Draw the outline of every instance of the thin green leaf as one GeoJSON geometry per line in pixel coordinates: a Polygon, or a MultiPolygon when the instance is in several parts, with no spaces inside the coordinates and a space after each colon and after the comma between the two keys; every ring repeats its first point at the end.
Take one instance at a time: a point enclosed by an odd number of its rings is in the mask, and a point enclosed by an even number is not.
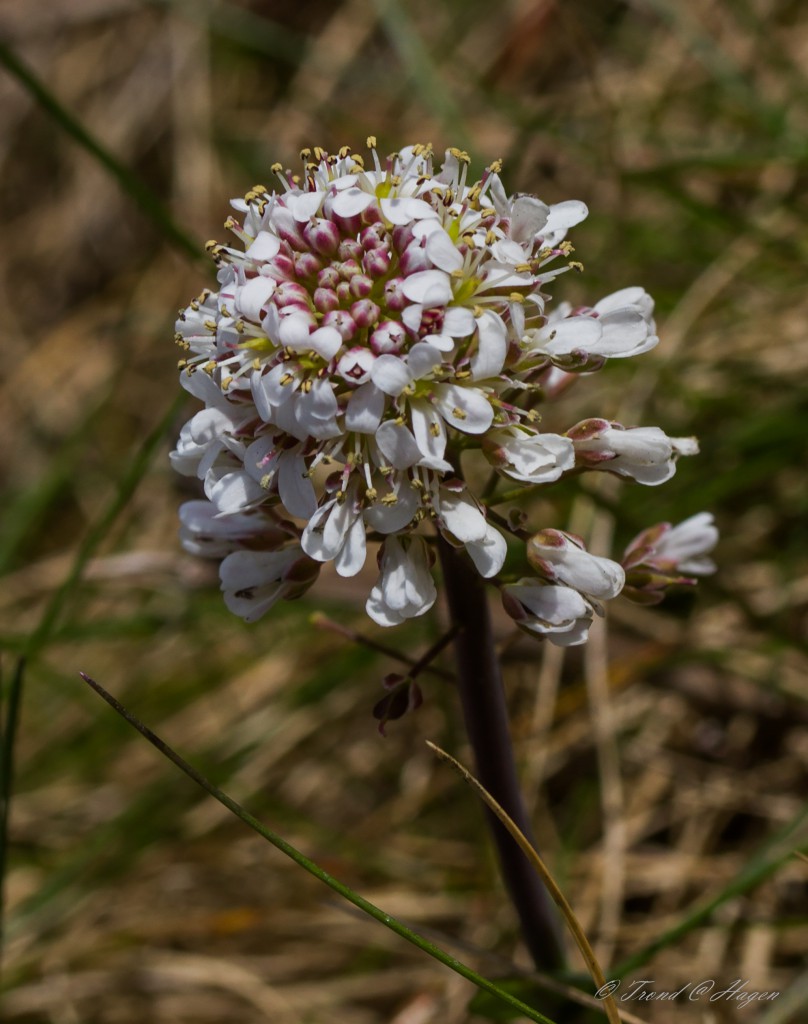
{"type": "Polygon", "coordinates": [[[179,226],[157,196],[124,164],[99,143],[67,109],[25,63],[19,59],[10,47],[0,40],[0,62],[34,99],[56,122],[67,133],[116,179],[124,192],[128,194],[171,244],[191,260],[198,261],[203,259],[201,246],[179,226]]]}
{"type": "Polygon", "coordinates": [[[422,39],[412,24],[404,5],[391,0],[375,0],[375,4],[391,45],[397,53],[415,88],[420,93],[424,104],[438,116],[455,144],[463,148],[471,148],[462,112],[445,83],[441,79],[436,66],[422,39]]]}
{"type": "Polygon", "coordinates": [[[808,818],[808,804],[806,804],[795,818],[771,840],[767,841],[741,872],[715,896],[688,914],[676,925],[664,932],[647,946],[618,966],[613,972],[614,977],[623,977],[643,966],[658,952],[683,938],[710,918],[714,911],[731,899],[745,894],[756,887],[777,871],[782,864],[793,856],[796,844],[795,835],[808,818]]]}
{"type": "Polygon", "coordinates": [[[234,800],[203,776],[150,729],[142,723],[99,684],[85,674],[81,674],[86,683],[161,753],[197,784],[248,826],[294,862],[360,910],[479,988],[496,996],[531,1020],[544,1024],[554,1024],[551,1020],[479,974],[428,940],[423,938],[396,918],[381,909],[332,876],[253,816],[234,800]]]}
{"type": "Polygon", "coordinates": [[[14,761],[14,748],[19,720],[21,698],[25,668],[25,660],[21,658],[17,661],[7,696],[0,690],[0,956],[2,955],[4,928],[5,894],[5,875],[8,845],[8,822],[13,783],[14,761]]]}
{"type": "Polygon", "coordinates": [[[79,582],[87,563],[105,537],[116,519],[126,506],[146,472],[159,445],[184,401],[185,396],[183,392],[174,399],[166,412],[138,450],[125,474],[119,482],[115,493],[97,521],[91,526],[77,552],[67,577],[51,598],[36,629],[30,636],[26,646],[26,655],[32,657],[49,641],[63,608],[79,582]]]}

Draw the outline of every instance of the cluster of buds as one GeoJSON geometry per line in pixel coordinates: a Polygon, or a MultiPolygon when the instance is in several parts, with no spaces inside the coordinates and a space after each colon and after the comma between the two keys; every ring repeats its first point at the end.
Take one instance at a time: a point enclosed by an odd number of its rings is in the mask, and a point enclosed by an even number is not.
{"type": "MultiPolygon", "coordinates": [[[[243,216],[226,222],[241,246],[208,245],[218,269],[218,291],[205,291],[181,313],[177,326],[182,386],[205,405],[183,428],[172,461],[179,472],[201,478],[207,501],[190,502],[182,509],[183,541],[188,550],[220,559],[222,588],[229,609],[251,621],[279,600],[301,596],[327,561],[345,578],[360,572],[366,560],[368,538],[380,540],[379,577],[366,602],[367,613],[387,627],[425,613],[436,600],[432,544],[436,529],[449,544],[465,550],[483,578],[496,579],[505,561],[507,541],[462,477],[461,452],[477,448],[499,475],[527,485],[547,484],[580,470],[608,471],[653,486],[672,476],[677,458],[697,451],[694,440],[669,438],[657,427],[627,427],[601,419],[587,419],[561,434],[541,431],[538,404],[562,390],[582,371],[593,372],[610,360],[644,353],[657,345],[652,300],[640,287],[625,288],[589,306],[548,308],[547,285],[561,273],[581,269],[565,236],[588,212],[578,200],[549,206],[532,195],[506,195],[496,162],[470,183],[468,155],[451,149],[436,173],[430,147],[417,144],[381,160],[371,139],[372,168],[349,151],[304,150],[298,176],[276,164],[279,190],[256,186],[232,206],[243,216]]],[[[598,602],[615,596],[624,584],[623,567],[588,554],[576,538],[548,529],[532,540],[527,554],[537,576],[503,588],[504,602],[521,626],[558,643],[580,643],[598,602]]]]}

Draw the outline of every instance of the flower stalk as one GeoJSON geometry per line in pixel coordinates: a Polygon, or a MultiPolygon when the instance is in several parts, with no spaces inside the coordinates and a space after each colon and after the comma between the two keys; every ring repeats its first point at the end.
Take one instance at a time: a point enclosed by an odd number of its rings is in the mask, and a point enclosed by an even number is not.
{"type": "MultiPolygon", "coordinates": [[[[440,539],[439,551],[451,621],[460,627],[454,642],[460,699],[465,726],[474,754],[477,778],[513,820],[532,844],[536,846],[519,786],[501,675],[495,649],[484,583],[459,551],[440,539]]],[[[523,938],[537,968],[543,970],[560,968],[564,962],[560,925],[547,894],[529,861],[502,824],[490,810],[485,810],[487,821],[496,848],[504,883],[519,917],[523,938]]]]}

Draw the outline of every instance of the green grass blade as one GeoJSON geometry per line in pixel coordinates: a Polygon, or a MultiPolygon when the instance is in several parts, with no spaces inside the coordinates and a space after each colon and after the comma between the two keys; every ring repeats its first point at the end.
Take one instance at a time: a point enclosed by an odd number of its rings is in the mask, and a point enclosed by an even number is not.
{"type": "Polygon", "coordinates": [[[146,472],[159,445],[185,400],[183,392],[174,399],[166,412],[138,450],[125,474],[119,482],[115,493],[97,521],[90,528],[77,552],[67,577],[51,598],[37,627],[28,639],[25,652],[28,657],[34,656],[49,640],[63,608],[82,576],[85,566],[103,540],[116,519],[126,506],[146,472]]]}
{"type": "Polygon", "coordinates": [[[555,1024],[550,1019],[498,986],[409,928],[405,924],[372,903],[332,876],[253,816],[234,800],[203,776],[151,730],[141,722],[99,684],[85,674],[81,674],[86,683],[161,753],[197,784],[248,826],[294,862],[360,910],[482,990],[490,993],[538,1024],[555,1024]]]}
{"type": "MultiPolygon", "coordinates": [[[[619,965],[612,973],[614,977],[622,977],[643,966],[658,952],[681,939],[694,929],[709,919],[713,912],[729,900],[748,892],[764,881],[792,856],[795,849],[800,847],[800,839],[795,835],[808,818],[808,803],[792,821],[772,839],[767,841],[741,872],[716,895],[688,914],[677,924],[666,931],[646,947],[619,965]]],[[[805,843],[804,835],[801,841],[805,843]]]]}
{"type": "Polygon", "coordinates": [[[47,112],[66,133],[70,136],[115,178],[125,193],[129,195],[169,242],[184,255],[194,261],[201,261],[203,257],[201,246],[177,224],[157,196],[124,164],[99,143],[65,107],[25,63],[19,59],[10,47],[0,40],[0,63],[23,87],[43,110],[47,112]]]}
{"type": "Polygon", "coordinates": [[[21,698],[25,668],[25,660],[21,657],[17,662],[7,696],[0,691],[0,958],[3,950],[5,898],[5,873],[7,861],[9,812],[12,793],[14,761],[14,748],[19,720],[21,698]]]}
{"type": "Polygon", "coordinates": [[[424,104],[440,118],[451,144],[470,150],[469,135],[465,127],[462,111],[441,79],[436,67],[422,39],[414,27],[403,5],[392,0],[375,0],[375,5],[391,46],[398,55],[412,82],[413,88],[420,93],[424,104]]]}

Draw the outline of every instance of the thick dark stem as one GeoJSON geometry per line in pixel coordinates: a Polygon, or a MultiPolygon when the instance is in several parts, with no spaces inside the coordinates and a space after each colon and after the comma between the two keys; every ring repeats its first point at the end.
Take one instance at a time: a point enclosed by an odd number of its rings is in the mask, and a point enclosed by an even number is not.
{"type": "MultiPolygon", "coordinates": [[[[502,682],[494,646],[485,587],[479,576],[467,562],[465,553],[457,551],[440,538],[439,548],[452,623],[462,627],[454,641],[458,672],[458,684],[466,729],[474,752],[477,777],[535,847],[535,843],[518,783],[502,682]]],[[[559,922],[555,909],[528,860],[496,817],[486,809],[487,820],[495,843],[505,884],[519,917],[524,939],[538,970],[561,968],[564,961],[559,922]]]]}

